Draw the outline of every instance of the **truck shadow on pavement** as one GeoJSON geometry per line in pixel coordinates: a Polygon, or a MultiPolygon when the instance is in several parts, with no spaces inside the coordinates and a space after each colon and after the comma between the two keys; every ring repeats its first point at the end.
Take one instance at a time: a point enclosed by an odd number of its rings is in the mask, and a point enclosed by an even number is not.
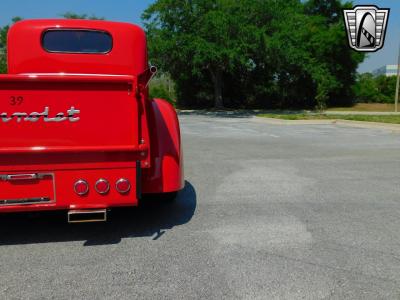
{"type": "Polygon", "coordinates": [[[196,192],[193,186],[186,180],[184,189],[180,191],[176,200],[174,203],[164,203],[149,201],[135,208],[124,208],[113,210],[109,213],[109,221],[104,223],[91,223],[69,224],[66,221],[66,212],[55,212],[28,214],[24,213],[20,214],[5,214],[0,216],[0,245],[12,245],[46,243],[77,241],[84,241],[84,246],[91,246],[113,244],[118,244],[123,238],[148,237],[152,240],[162,239],[162,236],[174,227],[188,223],[194,214],[197,205],[196,192]]]}

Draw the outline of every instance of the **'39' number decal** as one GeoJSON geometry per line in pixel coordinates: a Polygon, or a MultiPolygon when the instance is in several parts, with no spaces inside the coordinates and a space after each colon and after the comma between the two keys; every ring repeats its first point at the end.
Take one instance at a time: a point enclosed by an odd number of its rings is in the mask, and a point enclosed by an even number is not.
{"type": "Polygon", "coordinates": [[[22,104],[24,100],[25,99],[21,96],[11,96],[9,100],[10,105],[14,106],[18,106],[22,104]]]}

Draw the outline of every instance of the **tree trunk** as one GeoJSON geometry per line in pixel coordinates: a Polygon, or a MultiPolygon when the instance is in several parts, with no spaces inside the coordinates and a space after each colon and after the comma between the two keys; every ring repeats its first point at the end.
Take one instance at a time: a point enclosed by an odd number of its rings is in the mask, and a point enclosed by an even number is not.
{"type": "Polygon", "coordinates": [[[216,109],[223,109],[224,107],[224,105],[222,95],[222,71],[217,69],[215,72],[211,71],[212,78],[214,87],[214,99],[215,103],[214,105],[216,109]]]}

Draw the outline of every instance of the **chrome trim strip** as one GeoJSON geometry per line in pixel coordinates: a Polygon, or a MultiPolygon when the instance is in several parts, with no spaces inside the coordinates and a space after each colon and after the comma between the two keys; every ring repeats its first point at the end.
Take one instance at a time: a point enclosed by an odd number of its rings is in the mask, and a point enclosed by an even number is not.
{"type": "Polygon", "coordinates": [[[51,199],[47,197],[39,197],[35,198],[30,198],[12,199],[8,199],[0,200],[0,205],[20,205],[29,204],[46,203],[51,203],[51,199]]]}
{"type": "Polygon", "coordinates": [[[98,210],[75,210],[69,211],[67,215],[68,219],[68,223],[78,223],[99,222],[103,222],[107,221],[107,213],[106,209],[102,209],[98,210]],[[74,217],[79,217],[76,219],[72,218],[74,217]]]}
{"type": "Polygon", "coordinates": [[[10,175],[6,175],[1,178],[5,181],[10,181],[27,180],[32,180],[39,179],[39,175],[37,174],[14,174],[10,175]]]}

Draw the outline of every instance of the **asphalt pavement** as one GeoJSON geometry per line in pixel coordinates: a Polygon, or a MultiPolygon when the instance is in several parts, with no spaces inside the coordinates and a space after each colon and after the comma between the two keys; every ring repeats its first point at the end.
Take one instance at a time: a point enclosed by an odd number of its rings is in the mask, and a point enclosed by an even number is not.
{"type": "Polygon", "coordinates": [[[400,133],[378,128],[355,128],[337,124],[299,125],[266,124],[249,115],[231,115],[188,112],[180,115],[185,156],[186,186],[173,205],[148,204],[140,208],[114,211],[108,224],[65,224],[65,215],[52,214],[0,216],[0,299],[400,299],[400,133]]]}

